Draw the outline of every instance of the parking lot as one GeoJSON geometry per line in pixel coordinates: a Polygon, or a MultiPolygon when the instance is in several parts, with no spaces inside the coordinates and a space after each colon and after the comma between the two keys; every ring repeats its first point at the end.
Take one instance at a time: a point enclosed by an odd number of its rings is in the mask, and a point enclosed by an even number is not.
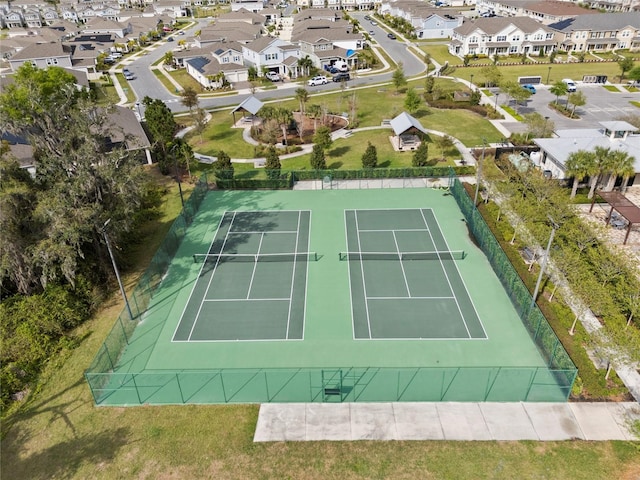
{"type": "MultiPolygon", "coordinates": [[[[522,115],[528,113],[537,112],[554,122],[556,129],[591,128],[599,128],[599,122],[615,120],[630,114],[640,114],[640,109],[631,104],[633,100],[640,101],[640,92],[632,93],[625,90],[618,93],[607,90],[602,85],[590,84],[583,84],[578,81],[578,90],[585,94],[587,102],[584,106],[576,108],[576,112],[581,119],[570,119],[558,113],[547,105],[557,99],[549,91],[549,85],[535,85],[536,94],[531,95],[526,105],[521,105],[518,109],[518,113],[522,115]]],[[[504,123],[505,127],[513,132],[526,131],[527,125],[522,123],[504,123]]],[[[506,105],[506,96],[501,92],[498,99],[500,105],[506,105]]],[[[566,102],[566,96],[559,98],[560,103],[566,102]]],[[[513,100],[509,105],[514,106],[513,100]]]]}

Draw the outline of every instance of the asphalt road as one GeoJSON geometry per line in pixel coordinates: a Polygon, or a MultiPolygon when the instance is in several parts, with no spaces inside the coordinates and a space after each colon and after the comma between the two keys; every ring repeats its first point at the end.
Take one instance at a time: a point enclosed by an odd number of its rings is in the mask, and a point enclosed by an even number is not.
{"type": "MultiPolygon", "coordinates": [[[[169,92],[150,69],[150,66],[162,58],[166,52],[177,47],[177,41],[171,42],[162,41],[155,48],[147,50],[146,54],[137,56],[134,60],[124,62],[116,68],[127,67],[137,78],[122,87],[132,89],[140,103],[145,96],[161,100],[175,113],[186,111],[175,92],[169,92]]],[[[407,48],[407,44],[398,37],[398,41],[387,38],[387,31],[379,26],[372,26],[364,17],[365,13],[360,14],[356,13],[352,15],[359,20],[364,28],[375,31],[374,39],[378,46],[387,51],[388,55],[397,62],[402,62],[406,77],[418,75],[426,69],[425,65],[413,54],[407,48]]],[[[200,99],[200,108],[211,109],[231,105],[237,105],[253,94],[246,93],[237,95],[200,99]]],[[[270,100],[294,96],[294,90],[302,86],[296,82],[279,86],[277,90],[256,91],[253,95],[261,100],[270,100]]],[[[391,81],[392,72],[388,72],[359,78],[353,78],[348,83],[348,87],[367,86],[391,81]]],[[[327,85],[321,85],[313,87],[305,86],[311,93],[336,90],[340,88],[338,84],[330,81],[327,85]]],[[[189,39],[195,32],[208,24],[208,19],[203,19],[196,25],[186,30],[183,37],[176,36],[176,41],[180,38],[189,39]]]]}

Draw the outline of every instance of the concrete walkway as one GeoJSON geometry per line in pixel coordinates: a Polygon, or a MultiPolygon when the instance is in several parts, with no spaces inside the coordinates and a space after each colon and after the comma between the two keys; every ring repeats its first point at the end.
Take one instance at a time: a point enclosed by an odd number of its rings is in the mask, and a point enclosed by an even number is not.
{"type": "Polygon", "coordinates": [[[265,404],[261,405],[253,442],[298,441],[411,440],[500,441],[535,440],[540,441],[585,440],[590,441],[621,440],[640,440],[630,431],[630,422],[640,421],[640,406],[635,403],[471,403],[444,402],[440,403],[317,403],[265,404]]]}

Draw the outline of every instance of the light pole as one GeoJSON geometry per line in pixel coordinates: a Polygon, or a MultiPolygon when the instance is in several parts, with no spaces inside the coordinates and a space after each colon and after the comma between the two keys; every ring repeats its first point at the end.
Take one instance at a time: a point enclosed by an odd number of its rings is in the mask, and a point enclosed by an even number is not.
{"type": "Polygon", "coordinates": [[[560,227],[559,226],[550,215],[548,217],[551,223],[552,229],[541,267],[534,291],[529,309],[527,315],[529,317],[533,308],[535,304],[541,282],[545,269],[548,259],[550,250],[556,230],[560,227]]]}
{"type": "Polygon", "coordinates": [[[474,75],[472,74],[470,74],[470,87],[473,91],[473,79],[474,75]]]}
{"type": "Polygon", "coordinates": [[[137,111],[140,123],[143,119],[142,116],[140,102],[136,102],[135,104],[137,111]]]}
{"type": "Polygon", "coordinates": [[[170,151],[172,155],[173,159],[175,174],[175,178],[177,182],[181,201],[181,205],[184,211],[184,201],[183,194],[181,186],[181,182],[179,177],[178,166],[176,157],[175,152],[175,150],[178,146],[177,142],[176,144],[175,144],[171,147],[170,151]]]}
{"type": "Polygon", "coordinates": [[[477,206],[477,198],[478,198],[480,182],[482,165],[484,161],[486,140],[483,136],[482,140],[483,144],[481,159],[478,163],[476,167],[476,185],[474,199],[474,206],[478,207],[477,206]]]}
{"type": "Polygon", "coordinates": [[[109,218],[104,224],[100,230],[103,235],[110,257],[115,274],[119,285],[120,291],[125,303],[127,311],[131,320],[135,319],[134,318],[126,294],[119,272],[111,246],[106,230],[107,225],[110,223],[111,219],[109,218]]]}
{"type": "Polygon", "coordinates": [[[545,120],[543,130],[543,134],[542,136],[546,138],[547,134],[546,130],[548,121],[549,120],[549,116],[545,116],[544,119],[545,120]]]}
{"type": "Polygon", "coordinates": [[[550,76],[551,68],[553,67],[549,66],[548,69],[548,73],[546,83],[546,85],[549,85],[550,76]]]}
{"type": "Polygon", "coordinates": [[[500,94],[497,91],[495,94],[495,103],[494,108],[497,112],[498,99],[500,94]]]}

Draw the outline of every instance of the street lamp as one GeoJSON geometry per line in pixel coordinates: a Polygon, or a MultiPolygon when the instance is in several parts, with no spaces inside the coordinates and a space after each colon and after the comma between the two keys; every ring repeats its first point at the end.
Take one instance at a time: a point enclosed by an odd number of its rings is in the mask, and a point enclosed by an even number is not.
{"type": "Polygon", "coordinates": [[[177,142],[176,144],[175,144],[171,147],[170,151],[172,155],[174,165],[175,175],[175,181],[176,179],[178,185],[181,202],[181,204],[184,211],[184,201],[180,178],[179,176],[177,158],[176,160],[175,150],[178,146],[177,142]]]}
{"type": "Polygon", "coordinates": [[[550,220],[552,228],[548,243],[540,270],[540,271],[534,291],[529,309],[527,314],[527,318],[530,314],[535,304],[543,274],[548,260],[550,250],[556,230],[559,228],[559,225],[554,221],[552,217],[548,215],[548,219],[550,220]]]}
{"type": "Polygon", "coordinates": [[[548,73],[546,83],[546,85],[549,85],[550,76],[551,68],[553,67],[549,66],[548,69],[548,73]]]}
{"type": "Polygon", "coordinates": [[[500,94],[497,91],[495,94],[495,103],[494,108],[497,112],[497,108],[498,100],[500,94]]]}
{"type": "Polygon", "coordinates": [[[107,225],[110,223],[111,219],[109,218],[104,224],[100,230],[104,238],[110,257],[115,274],[119,285],[120,291],[125,303],[127,311],[131,320],[135,319],[134,318],[126,294],[119,272],[111,246],[106,230],[107,225]]]}
{"type": "Polygon", "coordinates": [[[470,88],[473,89],[473,79],[474,75],[472,73],[470,76],[470,88]]]}
{"type": "Polygon", "coordinates": [[[476,167],[476,185],[474,199],[474,206],[478,207],[477,206],[477,201],[479,190],[481,174],[481,170],[484,160],[485,152],[486,140],[483,136],[482,140],[483,144],[481,159],[478,163],[476,167]]]}
{"type": "Polygon", "coordinates": [[[549,118],[549,116],[545,116],[544,119],[545,120],[543,130],[543,135],[541,136],[546,137],[547,135],[547,134],[546,130],[549,118]]]}
{"type": "Polygon", "coordinates": [[[140,102],[136,102],[135,104],[137,111],[140,123],[143,119],[141,111],[141,106],[140,102]]]}

